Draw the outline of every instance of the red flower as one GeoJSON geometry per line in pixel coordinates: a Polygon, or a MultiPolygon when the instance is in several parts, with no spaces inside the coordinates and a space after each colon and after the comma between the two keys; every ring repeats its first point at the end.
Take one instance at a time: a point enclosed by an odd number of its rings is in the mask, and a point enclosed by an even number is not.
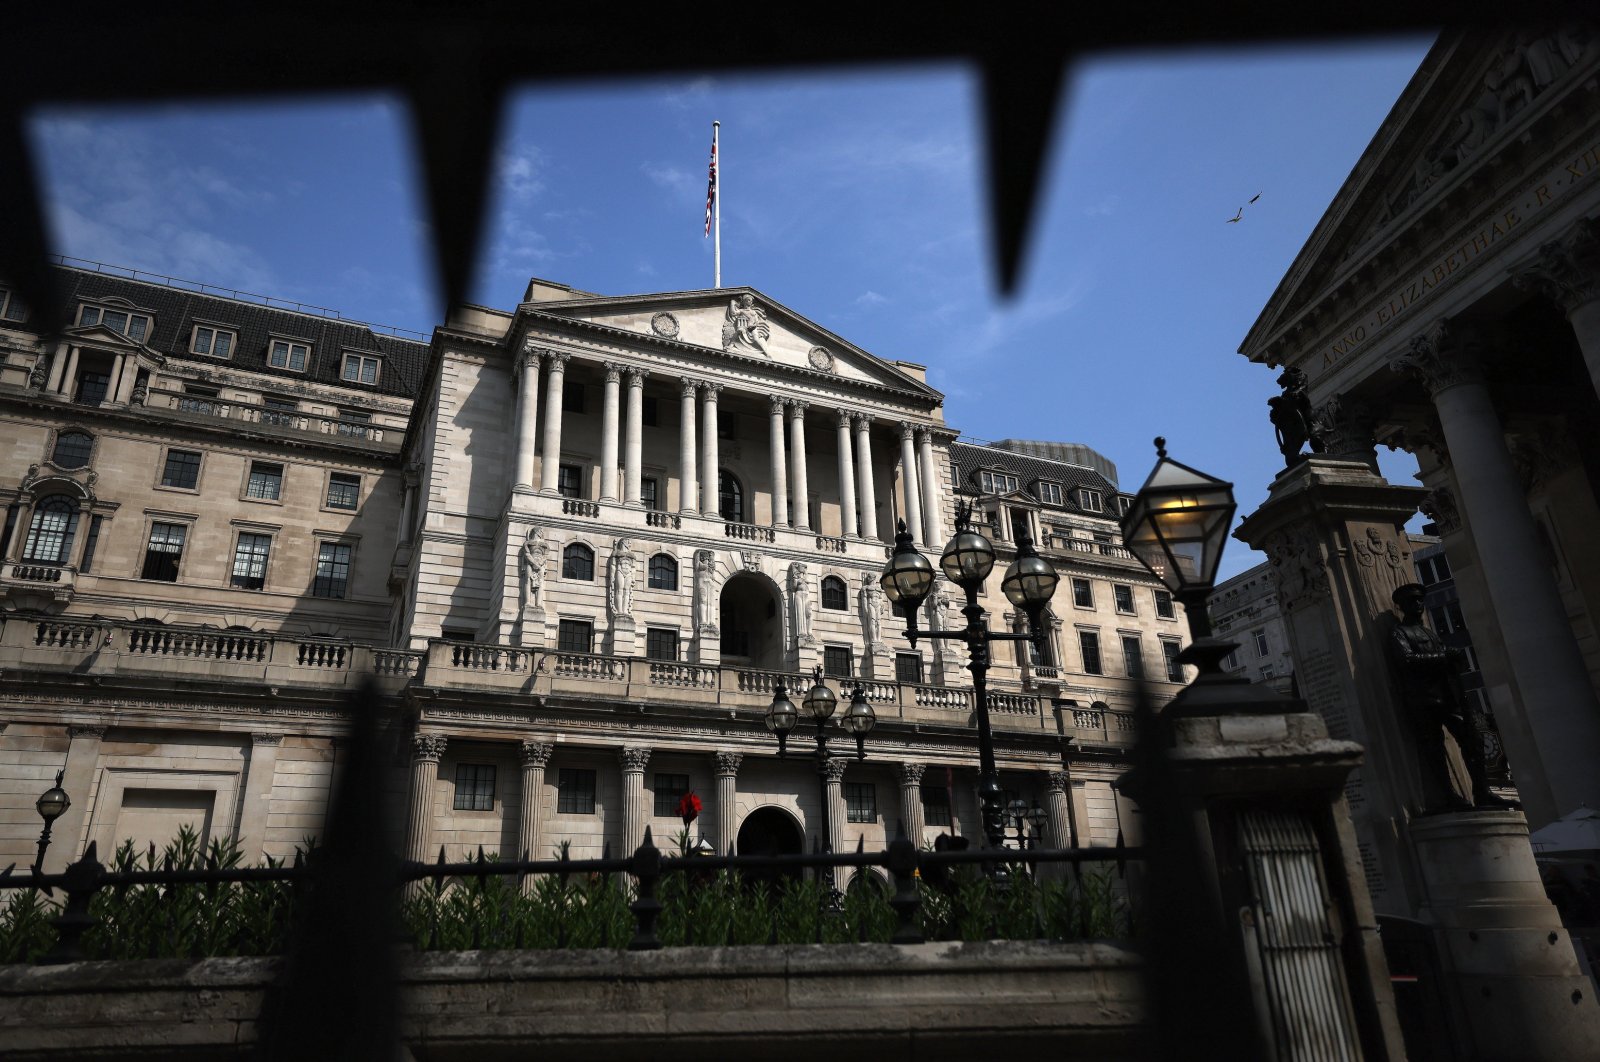
{"type": "Polygon", "coordinates": [[[677,812],[685,827],[691,824],[699,815],[703,808],[702,800],[691,789],[681,797],[677,806],[677,812]]]}

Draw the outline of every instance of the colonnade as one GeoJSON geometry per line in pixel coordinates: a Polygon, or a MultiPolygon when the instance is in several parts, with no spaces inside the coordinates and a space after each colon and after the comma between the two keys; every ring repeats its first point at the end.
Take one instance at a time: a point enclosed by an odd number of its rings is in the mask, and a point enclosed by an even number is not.
{"type": "MultiPolygon", "coordinates": [[[[557,493],[562,436],[562,397],[569,354],[528,345],[517,356],[517,431],[514,466],[515,486],[548,494],[557,493]],[[541,428],[544,460],[537,487],[534,482],[535,451],[541,428]],[[540,368],[545,378],[541,424],[540,368]]],[[[604,366],[599,500],[642,505],[643,385],[650,371],[607,361],[604,366]],[[626,404],[621,400],[625,376],[626,404]]],[[[684,377],[680,381],[679,474],[679,513],[717,517],[720,511],[719,403],[724,384],[684,377]]],[[[768,394],[770,480],[773,526],[813,532],[809,501],[808,401],[768,394]]],[[[874,415],[840,407],[834,411],[838,454],[838,488],[843,536],[873,541],[886,538],[878,514],[873,449],[874,415]]],[[[941,481],[932,428],[907,422],[900,424],[900,510],[918,544],[942,547],[941,481]]]]}
{"type": "MultiPolygon", "coordinates": [[[[64,351],[59,345],[53,354],[42,393],[71,399],[79,368],[81,349],[77,344],[66,344],[64,351]]],[[[126,405],[131,402],[141,364],[135,354],[120,352],[105,352],[111,361],[111,370],[104,402],[126,405]]]]}

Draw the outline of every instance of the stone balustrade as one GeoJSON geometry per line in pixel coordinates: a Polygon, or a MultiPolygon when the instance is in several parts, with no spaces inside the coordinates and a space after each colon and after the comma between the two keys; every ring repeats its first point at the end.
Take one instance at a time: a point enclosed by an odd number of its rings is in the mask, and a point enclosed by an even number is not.
{"type": "Polygon", "coordinates": [[[286,410],[208,396],[202,396],[161,388],[151,388],[145,392],[144,403],[147,409],[164,410],[196,418],[243,422],[274,431],[338,436],[347,439],[383,444],[387,441],[389,448],[397,448],[402,433],[371,422],[346,420],[336,416],[310,414],[296,410],[286,410]]]}

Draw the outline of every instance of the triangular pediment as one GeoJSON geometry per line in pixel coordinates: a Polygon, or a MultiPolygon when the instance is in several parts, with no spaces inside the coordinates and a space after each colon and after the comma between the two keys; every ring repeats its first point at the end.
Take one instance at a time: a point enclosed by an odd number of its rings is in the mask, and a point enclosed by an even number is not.
{"type": "Polygon", "coordinates": [[[520,309],[580,321],[666,343],[676,343],[837,378],[841,381],[873,384],[938,398],[938,392],[893,364],[858,347],[751,287],[733,287],[710,290],[615,297],[588,297],[561,301],[524,303],[520,309]]]}
{"type": "Polygon", "coordinates": [[[147,352],[149,348],[112,329],[100,324],[63,329],[62,335],[71,341],[82,344],[92,344],[103,347],[142,352],[147,352]]]}

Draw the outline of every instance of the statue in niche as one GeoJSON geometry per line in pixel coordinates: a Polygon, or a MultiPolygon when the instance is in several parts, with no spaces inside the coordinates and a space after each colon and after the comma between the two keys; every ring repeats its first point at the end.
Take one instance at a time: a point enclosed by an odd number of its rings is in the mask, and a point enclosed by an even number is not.
{"type": "Polygon", "coordinates": [[[543,529],[535,527],[528,532],[520,551],[520,587],[521,605],[523,609],[538,609],[548,551],[543,529]]]}
{"type": "MultiPolygon", "coordinates": [[[[936,579],[934,589],[927,602],[928,618],[928,631],[939,632],[944,630],[949,610],[952,604],[948,583],[941,579],[936,579]]],[[[942,645],[942,642],[936,642],[935,646],[942,645]]]]}
{"type": "Polygon", "coordinates": [[[696,630],[716,630],[718,614],[716,563],[715,554],[710,550],[699,550],[695,555],[694,612],[696,630]]]}
{"type": "Polygon", "coordinates": [[[796,645],[808,645],[812,643],[812,612],[807,579],[807,566],[802,562],[795,562],[789,567],[788,579],[789,599],[791,610],[791,623],[796,645]]]}
{"type": "Polygon", "coordinates": [[[622,537],[615,542],[611,558],[607,602],[612,617],[631,616],[632,610],[634,576],[639,562],[632,551],[630,541],[622,537]]]}
{"type": "Polygon", "coordinates": [[[873,573],[863,573],[858,594],[858,602],[866,645],[870,648],[882,644],[882,628],[881,605],[883,594],[873,573]]]}
{"type": "Polygon", "coordinates": [[[744,353],[752,353],[770,357],[766,344],[771,338],[766,312],[756,305],[753,296],[747,293],[732,299],[727,310],[722,330],[722,342],[725,350],[744,353]]]}
{"type": "Polygon", "coordinates": [[[1489,744],[1487,720],[1466,702],[1458,682],[1460,650],[1447,645],[1422,622],[1424,588],[1421,584],[1409,583],[1393,591],[1392,599],[1402,616],[1390,636],[1389,651],[1405,717],[1402,721],[1414,744],[1422,777],[1424,813],[1517,806],[1493,793],[1489,783],[1486,759],[1489,744]],[[1472,791],[1470,800],[1459,794],[1452,781],[1443,734],[1446,730],[1455,738],[1469,773],[1472,791]]]}
{"type": "Polygon", "coordinates": [[[1313,425],[1313,413],[1307,389],[1308,381],[1304,371],[1290,366],[1276,380],[1284,393],[1268,399],[1269,417],[1274,426],[1279,448],[1285,459],[1286,467],[1292,467],[1302,459],[1301,450],[1308,442],[1313,453],[1320,454],[1325,450],[1323,444],[1313,425]]]}

